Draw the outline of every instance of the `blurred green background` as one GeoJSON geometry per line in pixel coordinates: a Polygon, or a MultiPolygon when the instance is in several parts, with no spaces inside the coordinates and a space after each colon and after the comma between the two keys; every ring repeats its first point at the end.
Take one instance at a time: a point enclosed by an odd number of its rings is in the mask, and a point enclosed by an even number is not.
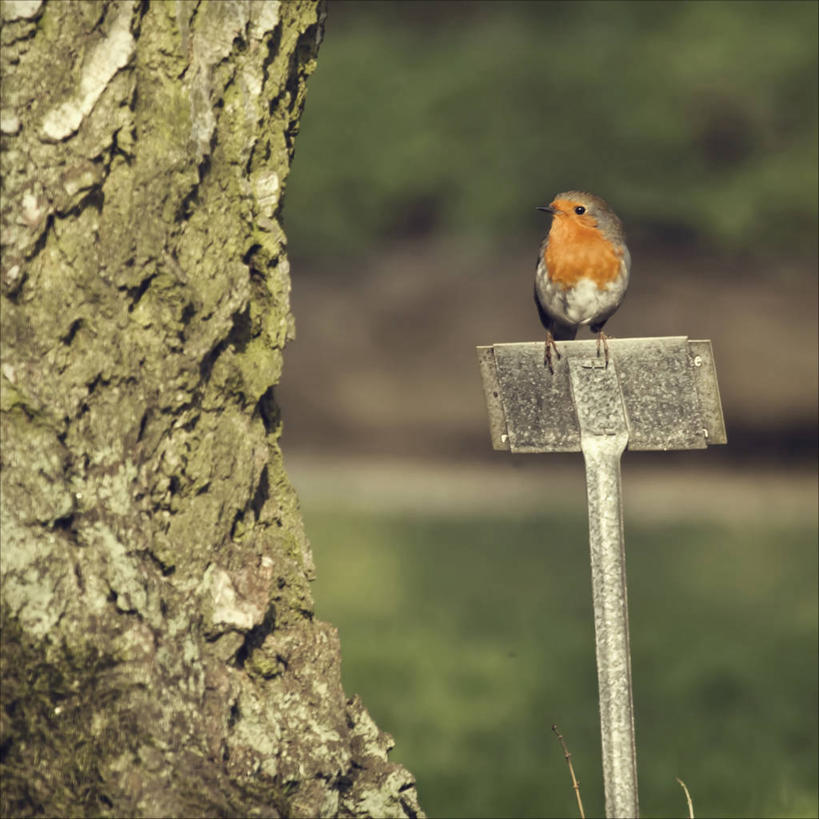
{"type": "Polygon", "coordinates": [[[437,230],[488,243],[537,224],[529,208],[562,189],[603,191],[645,238],[685,240],[739,252],[802,253],[815,252],[817,211],[817,4],[813,2],[604,2],[484,2],[330,3],[326,37],[312,83],[287,204],[289,236],[298,253],[334,256],[370,252],[376,242],[437,230]]]}
{"type": "MultiPolygon", "coordinates": [[[[326,509],[305,512],[320,571],[315,590],[319,615],[340,626],[346,689],[360,693],[378,724],[398,739],[393,756],[416,774],[423,807],[436,817],[561,817],[578,815],[567,767],[550,725],[557,722],[571,750],[587,816],[603,816],[597,687],[585,520],[580,509],[567,514],[505,518],[352,513],[326,509]]],[[[644,816],[684,817],[686,800],[674,777],[687,782],[698,817],[816,816],[816,777],[816,561],[815,534],[809,522],[754,527],[713,522],[627,525],[630,618],[641,809],[644,816]]]]}
{"type": "Polygon", "coordinates": [[[704,452],[626,454],[623,471],[641,803],[647,817],[686,814],[677,775],[690,787],[697,816],[817,816],[817,213],[817,10],[815,2],[329,2],[325,37],[310,85],[285,204],[298,338],[288,347],[281,391],[286,463],[299,493],[317,564],[317,615],[341,628],[345,690],[360,694],[380,726],[396,737],[394,756],[416,774],[422,805],[431,817],[577,816],[566,765],[549,725],[558,721],[574,757],[588,816],[603,812],[583,468],[580,456],[515,457],[491,452],[474,345],[541,338],[531,295],[535,256],[545,225],[534,206],[569,188],[588,189],[607,199],[624,221],[634,264],[630,292],[606,331],[619,336],[683,335],[713,340],[730,444],[704,452]]]}

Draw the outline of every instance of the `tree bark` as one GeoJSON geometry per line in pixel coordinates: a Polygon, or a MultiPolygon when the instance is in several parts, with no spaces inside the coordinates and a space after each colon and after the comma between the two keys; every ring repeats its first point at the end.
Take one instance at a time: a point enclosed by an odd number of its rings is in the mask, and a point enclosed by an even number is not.
{"type": "Polygon", "coordinates": [[[0,123],[2,175],[2,363],[1,369],[2,693],[0,757],[2,815],[222,816],[422,816],[410,772],[386,759],[392,740],[377,728],[358,699],[347,700],[341,687],[339,643],[335,629],[314,619],[309,581],[315,573],[295,494],[286,476],[278,443],[282,423],[273,390],[281,373],[283,348],[293,332],[281,206],[308,77],[314,67],[323,25],[322,5],[300,1],[175,2],[9,0],[3,3],[0,123]]]}

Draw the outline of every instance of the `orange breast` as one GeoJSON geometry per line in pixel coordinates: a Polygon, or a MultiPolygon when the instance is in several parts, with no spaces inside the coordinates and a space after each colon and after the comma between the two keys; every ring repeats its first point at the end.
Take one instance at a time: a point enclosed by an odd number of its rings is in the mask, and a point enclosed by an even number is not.
{"type": "Polygon", "coordinates": [[[600,289],[618,277],[623,255],[594,228],[579,224],[570,218],[557,216],[553,220],[549,235],[549,241],[544,253],[544,260],[551,280],[564,289],[574,286],[582,278],[592,279],[600,289]]]}

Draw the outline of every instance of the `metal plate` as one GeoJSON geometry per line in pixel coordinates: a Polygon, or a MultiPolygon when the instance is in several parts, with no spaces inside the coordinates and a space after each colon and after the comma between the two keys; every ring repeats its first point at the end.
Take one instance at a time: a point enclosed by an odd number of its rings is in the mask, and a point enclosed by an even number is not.
{"type": "Polygon", "coordinates": [[[707,432],[707,443],[711,445],[728,443],[716,373],[711,340],[689,340],[689,350],[692,360],[694,381],[697,389],[702,416],[703,424],[707,432]]]}
{"type": "MultiPolygon", "coordinates": [[[[612,339],[608,340],[610,365],[616,374],[626,415],[630,450],[670,450],[704,448],[707,444],[726,443],[725,431],[710,341],[694,341],[681,336],[631,339],[612,339]]],[[[553,375],[544,364],[544,342],[529,342],[478,347],[494,448],[520,453],[580,451],[580,432],[569,376],[569,361],[582,359],[585,366],[603,366],[603,360],[597,357],[597,340],[557,342],[562,358],[556,362],[553,375]]]]}

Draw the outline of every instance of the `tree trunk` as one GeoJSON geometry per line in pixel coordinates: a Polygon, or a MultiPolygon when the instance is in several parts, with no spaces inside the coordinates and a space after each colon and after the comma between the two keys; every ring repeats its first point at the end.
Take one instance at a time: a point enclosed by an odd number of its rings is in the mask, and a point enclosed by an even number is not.
{"type": "Polygon", "coordinates": [[[391,744],[357,699],[347,701],[341,687],[339,643],[335,629],[313,619],[311,552],[278,444],[281,424],[275,396],[284,345],[293,332],[281,205],[302,106],[322,32],[322,7],[312,2],[148,2],[8,0],[2,4],[2,392],[0,403],[2,426],[2,697],[0,751],[3,815],[221,816],[421,816],[412,776],[386,758],[391,744]]]}

